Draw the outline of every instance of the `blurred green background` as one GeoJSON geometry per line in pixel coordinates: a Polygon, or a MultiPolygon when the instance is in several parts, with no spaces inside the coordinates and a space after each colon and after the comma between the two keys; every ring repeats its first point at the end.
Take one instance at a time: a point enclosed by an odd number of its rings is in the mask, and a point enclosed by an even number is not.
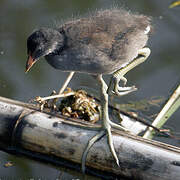
{"type": "MultiPolygon", "coordinates": [[[[44,26],[52,27],[59,24],[69,18],[83,15],[94,10],[104,8],[109,8],[113,6],[124,7],[127,9],[152,16],[154,27],[154,33],[151,37],[148,45],[153,52],[146,62],[133,70],[126,75],[128,79],[128,85],[136,85],[140,90],[118,100],[118,102],[127,102],[131,100],[137,101],[146,98],[156,96],[162,96],[167,98],[172,89],[180,78],[180,52],[179,48],[180,42],[180,6],[173,9],[167,9],[172,0],[128,0],[124,1],[118,0],[114,1],[108,0],[56,0],[52,1],[48,0],[30,0],[26,1],[14,0],[1,0],[0,3],[0,96],[6,97],[23,101],[27,101],[37,96],[45,96],[50,94],[54,90],[58,90],[63,82],[67,74],[54,69],[46,63],[43,59],[36,64],[28,74],[24,73],[27,56],[26,51],[26,42],[27,38],[34,29],[44,26]]],[[[8,178],[14,177],[18,179],[28,179],[32,178],[37,179],[56,179],[61,177],[61,179],[81,179],[81,174],[73,174],[64,170],[60,170],[49,165],[10,155],[0,151],[0,180],[2,176],[8,178]],[[14,163],[13,167],[6,168],[2,165],[10,160],[14,163]]],[[[70,84],[70,87],[76,89],[80,87],[84,87],[90,91],[97,93],[98,89],[96,81],[91,77],[87,75],[76,74],[70,84]]],[[[180,111],[177,111],[166,125],[171,128],[176,132],[180,132],[180,111]]],[[[179,146],[179,142],[173,139],[161,138],[155,138],[174,145],[179,146]]],[[[92,176],[87,179],[94,179],[92,176]]],[[[104,78],[108,80],[108,76],[104,78]]],[[[159,108],[157,112],[161,109],[159,108]]]]}

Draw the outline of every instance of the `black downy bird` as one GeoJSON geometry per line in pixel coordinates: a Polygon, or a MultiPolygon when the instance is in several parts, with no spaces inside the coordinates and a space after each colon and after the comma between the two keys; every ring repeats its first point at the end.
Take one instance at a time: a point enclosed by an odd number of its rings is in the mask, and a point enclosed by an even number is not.
{"type": "MultiPolygon", "coordinates": [[[[111,121],[108,114],[108,95],[111,93],[120,96],[127,94],[136,90],[136,86],[129,87],[125,87],[127,80],[124,76],[130,70],[146,60],[150,54],[150,48],[145,47],[152,28],[151,23],[151,18],[143,15],[133,14],[125,10],[113,8],[115,9],[102,10],[94,12],[86,18],[81,18],[67,22],[59,27],[55,28],[41,28],[30,35],[27,40],[27,47],[28,59],[26,65],[26,73],[30,69],[35,62],[41,57],[45,57],[46,61],[53,67],[62,71],[70,72],[68,77],[65,82],[60,91],[61,94],[68,84],[74,73],[75,72],[90,74],[97,78],[100,85],[101,101],[101,114],[102,128],[88,143],[82,157],[82,170],[85,171],[85,163],[87,154],[91,146],[98,140],[106,134],[107,134],[109,147],[116,162],[119,166],[119,162],[113,143],[112,138],[111,127],[120,129],[124,129],[123,127],[111,121]],[[108,87],[102,77],[105,74],[111,74],[112,76],[108,87]],[[120,88],[119,83],[121,79],[124,83],[124,86],[120,88]]],[[[40,101],[44,100],[42,97],[40,101]]]]}

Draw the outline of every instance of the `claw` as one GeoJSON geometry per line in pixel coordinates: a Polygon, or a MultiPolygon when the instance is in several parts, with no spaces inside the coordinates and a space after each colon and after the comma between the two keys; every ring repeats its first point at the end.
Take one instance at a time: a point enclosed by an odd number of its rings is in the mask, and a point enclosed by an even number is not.
{"type": "Polygon", "coordinates": [[[108,138],[108,145],[109,143],[110,150],[115,160],[117,165],[119,166],[119,160],[116,153],[113,143],[113,140],[111,131],[111,127],[110,126],[107,130],[108,138]]]}
{"type": "Polygon", "coordinates": [[[123,81],[123,85],[125,86],[127,82],[127,79],[123,76],[119,79],[123,81]]]}
{"type": "Polygon", "coordinates": [[[107,133],[108,139],[108,144],[113,157],[114,157],[115,160],[117,165],[119,166],[119,160],[117,155],[113,144],[113,140],[111,130],[111,126],[116,128],[119,129],[127,131],[129,131],[123,127],[108,120],[109,122],[110,123],[105,123],[104,127],[102,128],[104,129],[99,132],[89,140],[88,144],[87,144],[82,156],[81,163],[82,172],[85,173],[85,166],[87,155],[91,147],[107,133]]]}
{"type": "Polygon", "coordinates": [[[120,87],[119,84],[120,80],[122,80],[124,84],[124,86],[126,85],[127,81],[127,79],[126,78],[122,76],[123,77],[119,77],[113,76],[111,79],[107,92],[109,94],[110,91],[114,94],[118,96],[121,96],[126,95],[132,92],[137,90],[138,89],[134,86],[128,87],[120,87]]]}
{"type": "Polygon", "coordinates": [[[138,55],[135,59],[125,66],[121,68],[115,72],[114,72],[109,85],[107,93],[109,94],[110,90],[111,91],[115,94],[119,96],[122,96],[130,93],[136,90],[138,89],[134,86],[130,87],[121,87],[120,88],[119,83],[122,79],[124,86],[125,86],[127,82],[127,80],[124,76],[125,74],[135,67],[142,63],[147,59],[151,52],[149,48],[145,47],[138,51],[138,55]]]}
{"type": "Polygon", "coordinates": [[[130,87],[123,87],[117,86],[115,90],[115,92],[112,92],[116,95],[119,96],[123,96],[128,94],[132,92],[137,90],[138,89],[134,86],[130,87]]]}
{"type": "Polygon", "coordinates": [[[129,132],[129,130],[122,126],[111,121],[109,121],[109,122],[111,126],[112,127],[116,129],[122,130],[128,132],[129,132]]]}

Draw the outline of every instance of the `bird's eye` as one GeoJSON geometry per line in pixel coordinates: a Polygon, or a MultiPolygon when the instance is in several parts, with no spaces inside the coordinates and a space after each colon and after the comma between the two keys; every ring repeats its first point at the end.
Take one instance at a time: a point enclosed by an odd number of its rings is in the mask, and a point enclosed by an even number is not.
{"type": "Polygon", "coordinates": [[[40,48],[36,49],[36,51],[34,53],[34,58],[36,59],[42,56],[43,52],[41,48],[40,48]]]}

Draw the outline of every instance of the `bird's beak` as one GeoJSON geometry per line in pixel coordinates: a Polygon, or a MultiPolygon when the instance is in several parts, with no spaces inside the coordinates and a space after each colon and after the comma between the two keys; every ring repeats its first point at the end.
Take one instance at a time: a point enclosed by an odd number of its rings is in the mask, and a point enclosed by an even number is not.
{"type": "Polygon", "coordinates": [[[27,73],[33,65],[37,60],[32,58],[31,54],[30,56],[29,54],[26,64],[26,68],[25,72],[27,73]]]}

